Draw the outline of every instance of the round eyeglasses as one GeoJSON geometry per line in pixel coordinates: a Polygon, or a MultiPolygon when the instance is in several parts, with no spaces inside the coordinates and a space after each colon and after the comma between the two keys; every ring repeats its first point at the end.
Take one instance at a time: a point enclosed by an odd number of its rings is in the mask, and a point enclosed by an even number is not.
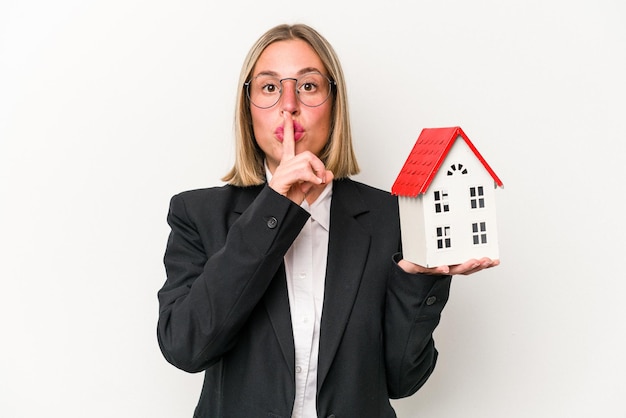
{"type": "Polygon", "coordinates": [[[310,72],[302,75],[297,78],[286,78],[280,79],[272,75],[260,74],[244,84],[246,88],[247,96],[252,104],[257,107],[264,109],[269,108],[278,103],[283,91],[283,82],[289,80],[294,81],[296,94],[300,102],[307,107],[317,107],[325,103],[331,93],[332,87],[336,83],[319,72],[310,72]]]}

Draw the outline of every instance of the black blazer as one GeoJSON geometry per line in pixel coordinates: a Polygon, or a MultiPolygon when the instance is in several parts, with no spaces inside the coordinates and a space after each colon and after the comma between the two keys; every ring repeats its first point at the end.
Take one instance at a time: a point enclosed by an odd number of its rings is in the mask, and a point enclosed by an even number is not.
{"type": "MultiPolygon", "coordinates": [[[[295,393],[295,354],[283,258],[309,216],[308,212],[266,186],[244,188],[224,186],[181,193],[172,198],[168,219],[171,230],[164,258],[167,279],[159,294],[158,342],[165,358],[176,367],[191,372],[205,371],[204,383],[194,418],[224,418],[291,417],[295,393]]],[[[432,335],[448,297],[451,278],[407,274],[394,263],[400,256],[400,234],[397,200],[390,194],[350,180],[334,180],[332,200],[327,270],[321,326],[318,372],[317,408],[319,417],[358,418],[396,417],[388,399],[408,396],[416,392],[432,373],[437,357],[432,335]]]]}

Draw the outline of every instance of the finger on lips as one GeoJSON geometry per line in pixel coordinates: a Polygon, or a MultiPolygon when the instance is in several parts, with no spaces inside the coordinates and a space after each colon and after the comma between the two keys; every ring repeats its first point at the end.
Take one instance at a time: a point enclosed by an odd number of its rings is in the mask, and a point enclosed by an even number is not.
{"type": "Polygon", "coordinates": [[[295,155],[295,144],[294,133],[293,118],[291,114],[287,112],[283,112],[283,118],[284,122],[283,131],[283,143],[282,151],[283,149],[282,159],[285,160],[293,158],[295,155]]]}
{"type": "MultiPolygon", "coordinates": [[[[291,114],[287,112],[282,113],[284,123],[283,128],[282,155],[282,161],[284,162],[293,159],[295,156],[295,146],[294,121],[291,114]]],[[[322,184],[326,182],[326,170],[324,164],[316,157],[314,158],[308,158],[308,164],[313,175],[303,179],[307,181],[318,184],[322,184]]]]}

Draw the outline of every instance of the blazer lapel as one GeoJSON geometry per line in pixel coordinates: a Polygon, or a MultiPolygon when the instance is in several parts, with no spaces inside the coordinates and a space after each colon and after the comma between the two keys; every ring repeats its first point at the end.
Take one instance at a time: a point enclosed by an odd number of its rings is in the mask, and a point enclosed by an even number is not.
{"type": "Polygon", "coordinates": [[[369,211],[352,180],[341,180],[334,183],[331,210],[330,230],[324,300],[320,336],[320,347],[318,363],[318,389],[322,385],[332,362],[346,326],[359,288],[363,271],[369,251],[371,236],[365,227],[357,220],[357,216],[369,211]]]}
{"type": "Polygon", "coordinates": [[[285,269],[284,263],[277,272],[264,297],[264,301],[269,318],[280,346],[284,358],[288,366],[292,378],[296,379],[294,370],[295,362],[295,350],[291,320],[285,269]]]}

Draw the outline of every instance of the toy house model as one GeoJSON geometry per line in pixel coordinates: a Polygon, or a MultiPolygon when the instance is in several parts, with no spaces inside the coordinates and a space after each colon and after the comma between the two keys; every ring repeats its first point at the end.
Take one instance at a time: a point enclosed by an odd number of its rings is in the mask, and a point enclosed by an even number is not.
{"type": "Polygon", "coordinates": [[[459,264],[473,258],[489,257],[493,259],[499,258],[496,222],[495,189],[503,184],[460,127],[423,129],[392,187],[392,194],[398,195],[403,252],[404,258],[417,264],[428,267],[459,264]]]}

